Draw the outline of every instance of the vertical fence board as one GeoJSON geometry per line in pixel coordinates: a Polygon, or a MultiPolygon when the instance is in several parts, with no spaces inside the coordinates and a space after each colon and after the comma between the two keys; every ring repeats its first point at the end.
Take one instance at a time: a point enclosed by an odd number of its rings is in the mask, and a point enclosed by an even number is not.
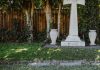
{"type": "MultiPolygon", "coordinates": [[[[5,13],[4,15],[1,9],[0,14],[0,28],[5,27],[3,28],[7,28],[10,32],[13,28],[13,21],[16,15],[17,17],[17,18],[20,23],[20,28],[21,26],[20,30],[21,32],[24,27],[26,23],[26,21],[24,17],[26,17],[23,15],[25,14],[20,11],[15,11],[13,10],[9,13],[5,13]]],[[[47,27],[46,20],[46,15],[43,9],[36,9],[34,10],[33,19],[33,31],[37,32],[35,33],[42,32],[46,31],[46,25],[47,27]]],[[[69,18],[66,13],[65,15],[65,12],[62,12],[66,9],[62,9],[61,12],[62,10],[61,15],[61,19],[60,28],[61,26],[60,30],[60,34],[63,35],[67,35],[68,33],[69,19],[69,18]]],[[[58,9],[53,9],[52,14],[52,16],[55,18],[53,19],[55,24],[56,24],[56,27],[58,27],[57,23],[58,25],[58,9]]]]}

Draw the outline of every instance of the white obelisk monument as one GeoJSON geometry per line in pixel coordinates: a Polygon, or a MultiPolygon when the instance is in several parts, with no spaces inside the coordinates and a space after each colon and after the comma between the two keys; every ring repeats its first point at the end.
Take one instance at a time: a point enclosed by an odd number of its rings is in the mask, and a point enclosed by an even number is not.
{"type": "Polygon", "coordinates": [[[85,46],[85,42],[80,40],[80,37],[78,35],[78,25],[77,12],[77,4],[80,4],[85,5],[85,0],[64,0],[63,4],[65,5],[66,4],[71,4],[71,8],[70,19],[69,30],[69,34],[65,41],[63,41],[61,42],[61,46],[85,46]]]}

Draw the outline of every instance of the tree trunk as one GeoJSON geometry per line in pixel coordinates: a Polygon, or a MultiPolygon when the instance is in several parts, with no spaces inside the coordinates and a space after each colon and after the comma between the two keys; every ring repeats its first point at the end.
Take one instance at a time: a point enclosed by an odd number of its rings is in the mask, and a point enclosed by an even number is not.
{"type": "Polygon", "coordinates": [[[30,37],[28,38],[28,42],[31,43],[33,39],[32,26],[32,24],[29,12],[27,10],[25,11],[26,19],[26,23],[29,28],[29,33],[30,37]]]}
{"type": "Polygon", "coordinates": [[[29,27],[29,15],[27,10],[25,10],[26,19],[26,23],[29,27]]]}
{"type": "Polygon", "coordinates": [[[31,43],[32,43],[33,39],[33,19],[34,7],[34,3],[32,1],[30,7],[27,11],[25,8],[26,21],[27,25],[29,28],[29,33],[30,37],[28,38],[28,42],[31,43]]]}
{"type": "Polygon", "coordinates": [[[30,32],[31,40],[32,42],[33,40],[33,18],[34,8],[34,4],[32,3],[31,13],[30,18],[30,30],[31,34],[30,32]]]}
{"type": "Polygon", "coordinates": [[[61,4],[59,4],[59,8],[58,15],[58,38],[60,35],[60,23],[61,19],[60,21],[61,17],[61,4]]]}
{"type": "Polygon", "coordinates": [[[46,9],[45,10],[46,16],[47,28],[47,38],[49,38],[50,25],[51,15],[51,9],[49,5],[49,4],[48,0],[46,4],[46,9]]]}

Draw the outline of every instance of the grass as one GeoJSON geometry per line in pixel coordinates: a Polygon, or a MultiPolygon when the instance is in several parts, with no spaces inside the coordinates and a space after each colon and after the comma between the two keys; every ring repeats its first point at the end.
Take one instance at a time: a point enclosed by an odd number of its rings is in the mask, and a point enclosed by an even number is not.
{"type": "Polygon", "coordinates": [[[3,62],[0,66],[0,70],[100,70],[100,66],[87,65],[77,66],[68,66],[70,67],[62,66],[43,66],[39,67],[35,66],[36,67],[27,64],[27,63],[22,64],[20,63],[15,63],[11,64],[8,62],[19,61],[33,61],[38,59],[39,60],[54,60],[52,59],[59,60],[80,60],[85,59],[90,61],[93,60],[93,61],[96,60],[100,60],[100,49],[92,48],[45,48],[40,46],[43,44],[39,43],[28,44],[26,43],[1,43],[0,46],[0,62],[2,62],[3,61],[8,63],[8,65],[4,63],[3,62]]]}
{"type": "Polygon", "coordinates": [[[92,61],[96,60],[100,60],[100,49],[90,48],[47,48],[41,47],[41,43],[26,44],[24,43],[1,43],[0,46],[0,59],[1,63],[3,61],[34,61],[35,59],[44,60],[54,60],[52,59],[57,60],[84,60],[82,59],[91,60],[89,61],[94,60],[92,61]]]}
{"type": "Polygon", "coordinates": [[[0,49],[1,47],[0,52],[0,60],[24,60],[31,59],[33,54],[36,49],[40,47],[40,43],[28,44],[22,43],[24,44],[20,43],[22,44],[18,43],[20,44],[16,43],[18,44],[14,43],[3,43],[5,44],[0,44],[0,49]]]}
{"type": "Polygon", "coordinates": [[[2,66],[1,64],[0,69],[1,70],[100,70],[100,66],[87,65],[77,66],[68,66],[70,67],[64,66],[45,66],[39,67],[35,66],[34,68],[34,66],[24,65],[7,65],[3,66],[5,65],[2,66]]]}

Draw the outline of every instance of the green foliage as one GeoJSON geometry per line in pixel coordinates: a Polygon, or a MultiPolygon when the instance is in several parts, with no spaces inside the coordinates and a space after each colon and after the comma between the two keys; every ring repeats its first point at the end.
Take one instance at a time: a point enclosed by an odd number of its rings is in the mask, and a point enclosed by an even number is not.
{"type": "Polygon", "coordinates": [[[17,37],[19,42],[27,42],[29,37],[30,37],[29,30],[29,29],[26,25],[19,34],[18,37],[17,37]]]}
{"type": "Polygon", "coordinates": [[[35,3],[36,8],[41,8],[42,7],[43,1],[41,0],[34,0],[34,5],[35,3]]]}
{"type": "Polygon", "coordinates": [[[34,34],[34,41],[40,42],[44,42],[42,41],[46,40],[46,31],[45,30],[42,32],[36,32],[32,33],[34,34]]]}
{"type": "Polygon", "coordinates": [[[78,11],[79,19],[79,34],[83,40],[84,38],[87,44],[89,43],[88,33],[90,29],[94,30],[94,29],[98,31],[100,29],[98,28],[99,22],[99,14],[98,16],[99,13],[98,9],[99,11],[99,2],[98,4],[99,0],[86,0],[85,6],[78,5],[78,9],[79,13],[78,11]]]}
{"type": "Polygon", "coordinates": [[[0,0],[0,9],[5,10],[3,11],[8,11],[13,10],[11,9],[17,10],[21,9],[23,0],[0,0]]]}
{"type": "Polygon", "coordinates": [[[28,27],[26,25],[20,32],[20,28],[17,24],[16,26],[16,22],[12,30],[8,31],[10,30],[4,28],[0,28],[0,42],[9,42],[15,40],[13,41],[22,42],[27,42],[27,40],[29,36],[29,34],[28,27]]]}
{"type": "Polygon", "coordinates": [[[4,28],[0,28],[0,42],[6,42],[8,39],[9,35],[9,31],[8,30],[4,28]]]}

